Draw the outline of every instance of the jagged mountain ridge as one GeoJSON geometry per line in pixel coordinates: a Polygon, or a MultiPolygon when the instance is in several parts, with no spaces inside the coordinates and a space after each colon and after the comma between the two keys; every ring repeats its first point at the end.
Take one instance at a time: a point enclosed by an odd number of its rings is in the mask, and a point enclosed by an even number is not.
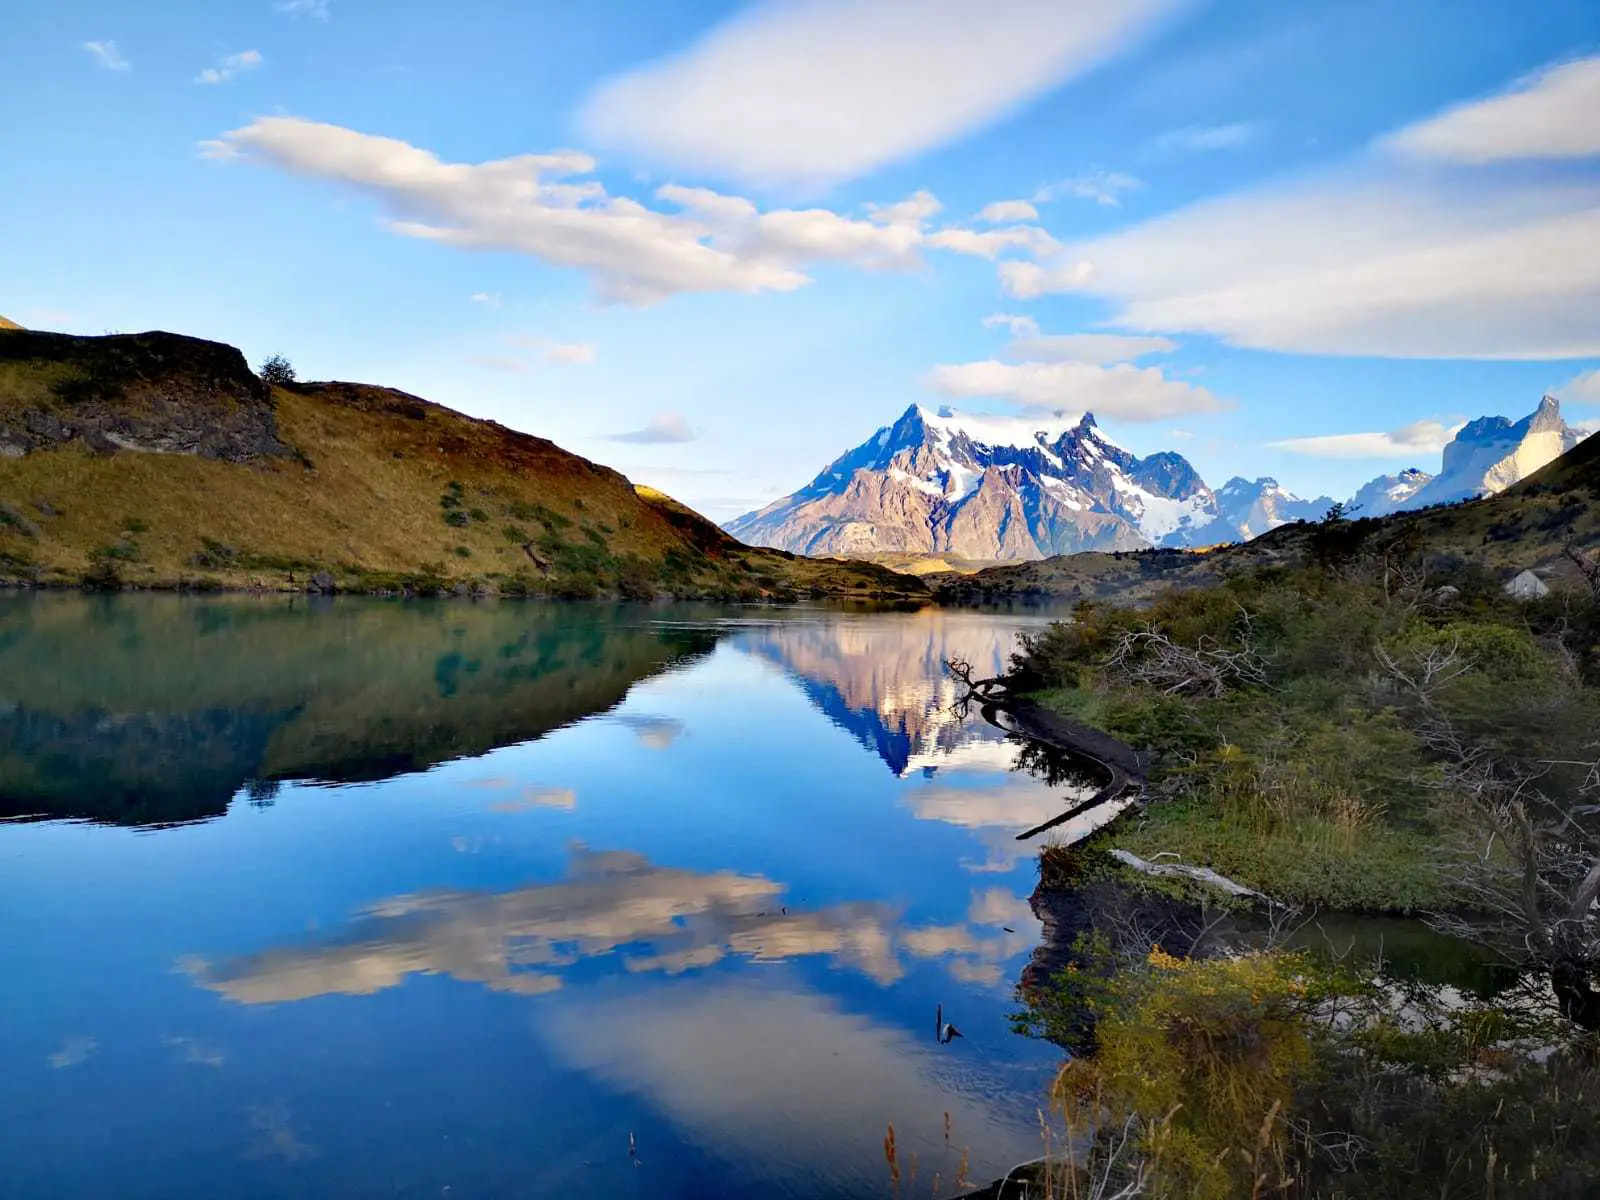
{"type": "Polygon", "coordinates": [[[1330,500],[1302,501],[1269,479],[1231,480],[1221,493],[1213,493],[1182,454],[1166,451],[1139,458],[1107,437],[1089,413],[1074,422],[972,416],[912,406],[895,422],[833,462],[800,491],[724,526],[740,540],[799,553],[851,556],[893,551],[947,553],[975,559],[1022,561],[1089,550],[1116,551],[1159,546],[1196,546],[1248,537],[1289,520],[1321,514],[1330,500]]]}
{"type": "MultiPolygon", "coordinates": [[[[1023,561],[1085,551],[1121,551],[1151,547],[1195,547],[1248,540],[1292,521],[1319,519],[1334,502],[1327,496],[1303,500],[1268,477],[1231,479],[1214,493],[1182,455],[1168,451],[1141,458],[1114,443],[1088,414],[1075,423],[938,413],[913,405],[897,421],[836,460],[800,491],[724,526],[743,541],[799,553],[861,557],[890,553],[943,554],[976,560],[1023,561]]],[[[1527,477],[1577,444],[1580,436],[1562,420],[1558,400],[1546,395],[1535,411],[1517,422],[1494,415],[1464,425],[1444,451],[1438,476],[1414,467],[1364,484],[1347,504],[1352,515],[1377,516],[1494,494],[1527,477]]]]}
{"type": "Polygon", "coordinates": [[[1350,501],[1351,514],[1374,517],[1496,494],[1528,477],[1577,445],[1582,436],[1564,422],[1557,398],[1545,394],[1534,412],[1515,422],[1501,416],[1484,416],[1461,427],[1443,450],[1441,471],[1435,475],[1414,467],[1395,475],[1379,476],[1362,487],[1350,501]]]}

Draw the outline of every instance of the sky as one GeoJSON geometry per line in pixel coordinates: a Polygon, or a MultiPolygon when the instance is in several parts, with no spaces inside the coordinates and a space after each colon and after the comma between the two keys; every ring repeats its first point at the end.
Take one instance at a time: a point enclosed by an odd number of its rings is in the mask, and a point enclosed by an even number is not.
{"type": "Polygon", "coordinates": [[[726,521],[793,490],[913,403],[1028,417],[1087,411],[1134,452],[1181,451],[1209,482],[1270,474],[1301,495],[1347,496],[1373,475],[1436,464],[1453,427],[1486,413],[1521,417],[1552,391],[1573,423],[1600,423],[1600,13],[1594,0],[853,0],[455,0],[0,0],[0,313],[31,327],[94,333],[165,328],[291,359],[302,378],[380,382],[551,439],[726,521]]]}

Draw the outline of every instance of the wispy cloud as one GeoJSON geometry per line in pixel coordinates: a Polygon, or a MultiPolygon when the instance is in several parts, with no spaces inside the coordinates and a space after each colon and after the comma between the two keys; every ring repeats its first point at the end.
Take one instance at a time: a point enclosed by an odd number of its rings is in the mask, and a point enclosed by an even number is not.
{"type": "Polygon", "coordinates": [[[1600,369],[1592,369],[1584,371],[1551,392],[1560,401],[1581,404],[1600,404],[1600,369]]]}
{"type": "Polygon", "coordinates": [[[1155,336],[1131,336],[1100,333],[1042,334],[1036,320],[1029,315],[996,313],[983,318],[984,328],[1007,328],[1013,338],[1004,350],[1009,358],[1038,362],[1077,362],[1103,366],[1131,362],[1150,355],[1170,353],[1178,348],[1177,343],[1167,338],[1155,336]]]}
{"type": "Polygon", "coordinates": [[[278,0],[273,6],[275,11],[293,17],[307,17],[326,22],[330,17],[330,0],[278,0]]]}
{"type": "Polygon", "coordinates": [[[469,300],[473,303],[493,309],[500,309],[503,305],[503,298],[500,294],[480,291],[471,294],[469,300]]]}
{"type": "Polygon", "coordinates": [[[483,355],[476,355],[470,360],[475,364],[496,370],[512,373],[522,374],[527,372],[528,366],[527,362],[521,359],[505,356],[483,355]]]}
{"type": "Polygon", "coordinates": [[[1101,168],[1095,168],[1076,176],[1063,179],[1040,189],[1033,197],[1035,204],[1066,198],[1088,199],[1110,207],[1120,206],[1122,193],[1143,188],[1143,182],[1130,175],[1101,168]]]}
{"type": "Polygon", "coordinates": [[[1098,296],[1114,304],[1113,323],[1136,332],[1209,334],[1236,346],[1290,353],[1425,358],[1548,360],[1600,356],[1600,212],[1600,179],[1575,173],[1559,183],[1495,164],[1519,157],[1600,152],[1600,129],[1587,96],[1600,77],[1600,57],[1553,69],[1520,91],[1421,123],[1323,175],[1209,200],[1089,241],[1068,244],[1048,262],[1009,261],[998,267],[1004,289],[1022,299],[1068,291],[1098,296]],[[1418,170],[1414,157],[1448,158],[1472,170],[1418,170]]]}
{"type": "Polygon", "coordinates": [[[1268,443],[1270,447],[1309,457],[1334,459],[1409,458],[1440,453],[1461,427],[1460,423],[1449,425],[1433,420],[1424,420],[1388,432],[1366,432],[1285,439],[1268,443]]]}
{"type": "Polygon", "coordinates": [[[655,416],[641,429],[620,434],[608,435],[607,440],[635,444],[679,444],[695,440],[697,435],[680,414],[673,412],[665,412],[655,416]]]}
{"type": "Polygon", "coordinates": [[[1181,0],[1064,3],[1059,0],[994,0],[978,6],[966,0],[763,0],[723,22],[685,51],[606,81],[585,103],[580,124],[592,138],[670,164],[764,184],[819,185],[857,176],[988,126],[1028,101],[1133,46],[1181,6],[1181,0]]]}
{"type": "Polygon", "coordinates": [[[988,204],[976,214],[976,221],[991,224],[1007,224],[1037,220],[1040,214],[1033,204],[1025,200],[1002,200],[988,204]]]}
{"type": "Polygon", "coordinates": [[[543,355],[545,361],[553,364],[582,365],[592,364],[597,359],[597,347],[590,343],[552,343],[544,348],[543,355]]]}
{"type": "Polygon", "coordinates": [[[1236,149],[1251,143],[1259,137],[1262,126],[1254,121],[1218,125],[1196,125],[1170,130],[1153,139],[1149,147],[1150,153],[1158,155],[1201,153],[1236,149]]]}
{"type": "Polygon", "coordinates": [[[1385,148],[1410,156],[1479,165],[1503,160],[1581,158],[1600,154],[1600,55],[1554,65],[1524,79],[1500,95],[1463,104],[1399,131],[1384,141],[1385,148]]]}
{"type": "Polygon", "coordinates": [[[213,85],[228,82],[241,73],[258,69],[264,60],[259,51],[251,49],[224,56],[216,66],[204,68],[195,78],[195,83],[213,85]]]}
{"type": "Polygon", "coordinates": [[[113,71],[124,72],[131,70],[132,63],[123,56],[114,40],[86,41],[82,46],[102,68],[113,71]]]}
{"type": "Polygon", "coordinates": [[[1159,368],[1119,363],[1109,366],[1080,361],[1010,363],[992,360],[936,366],[923,380],[935,392],[952,397],[991,397],[1008,401],[1028,413],[1094,412],[1098,416],[1135,422],[1169,419],[1175,416],[1224,410],[1228,405],[1205,388],[1167,378],[1159,368]]]}
{"type": "MultiPolygon", "coordinates": [[[[871,270],[905,270],[921,265],[921,251],[934,243],[924,224],[939,202],[924,191],[898,203],[867,207],[865,217],[851,217],[824,208],[760,210],[751,200],[706,189],[669,184],[656,189],[654,199],[677,211],[660,211],[630,197],[608,195],[600,181],[580,178],[597,170],[594,158],[572,149],[472,164],[449,163],[404,142],[292,117],[265,117],[199,147],[207,157],[245,156],[303,175],[338,182],[378,197],[390,213],[386,226],[394,233],[465,249],[512,251],[589,273],[602,300],[643,306],[680,293],[790,291],[812,282],[804,268],[827,262],[871,270]]],[[[1037,241],[1043,230],[1023,235],[1037,241]]]]}

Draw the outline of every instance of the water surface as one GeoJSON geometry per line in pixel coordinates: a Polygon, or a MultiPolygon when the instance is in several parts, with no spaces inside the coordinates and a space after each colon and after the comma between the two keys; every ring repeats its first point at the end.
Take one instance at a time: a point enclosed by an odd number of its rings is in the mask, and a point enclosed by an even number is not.
{"type": "Polygon", "coordinates": [[[889,1194],[884,1134],[894,1124],[904,1196],[953,1193],[960,1174],[981,1183],[1039,1152],[1035,1105],[1058,1053],[1008,1031],[1013,986],[1039,936],[1028,906],[1035,851],[1014,838],[1081,794],[1014,770],[1018,748],[978,718],[958,718],[940,663],[960,656],[990,674],[1038,616],[222,598],[13,596],[0,604],[0,993],[0,1194],[20,1196],[822,1197],[889,1194]],[[936,1044],[936,1004],[966,1037],[936,1044]]]}

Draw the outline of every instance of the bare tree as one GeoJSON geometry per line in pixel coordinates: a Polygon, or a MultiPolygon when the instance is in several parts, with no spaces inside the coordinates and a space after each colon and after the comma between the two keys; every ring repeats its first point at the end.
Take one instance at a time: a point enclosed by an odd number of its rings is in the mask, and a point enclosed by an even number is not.
{"type": "Polygon", "coordinates": [[[1267,664],[1256,645],[1254,622],[1249,613],[1241,607],[1241,622],[1235,645],[1230,646],[1204,635],[1195,647],[1184,646],[1153,627],[1124,632],[1111,650],[1105,665],[1134,683],[1151,687],[1170,695],[1182,694],[1221,697],[1231,686],[1268,686],[1267,664]]]}
{"type": "MultiPolygon", "coordinates": [[[[1440,689],[1473,667],[1455,644],[1414,649],[1403,661],[1380,645],[1377,659],[1419,706],[1418,736],[1443,768],[1442,786],[1462,805],[1467,840],[1451,865],[1453,879],[1487,921],[1440,915],[1433,923],[1457,935],[1491,943],[1524,966],[1547,971],[1564,1014],[1587,1028],[1600,1029],[1600,993],[1594,986],[1600,968],[1600,838],[1590,819],[1600,812],[1600,759],[1518,763],[1467,735],[1453,723],[1440,705],[1440,689]]],[[[1600,741],[1585,750],[1600,752],[1600,741]]]]}
{"type": "Polygon", "coordinates": [[[1564,547],[1563,552],[1564,556],[1575,565],[1588,584],[1594,599],[1600,602],[1600,551],[1592,550],[1579,550],[1573,542],[1569,541],[1564,547]]]}

